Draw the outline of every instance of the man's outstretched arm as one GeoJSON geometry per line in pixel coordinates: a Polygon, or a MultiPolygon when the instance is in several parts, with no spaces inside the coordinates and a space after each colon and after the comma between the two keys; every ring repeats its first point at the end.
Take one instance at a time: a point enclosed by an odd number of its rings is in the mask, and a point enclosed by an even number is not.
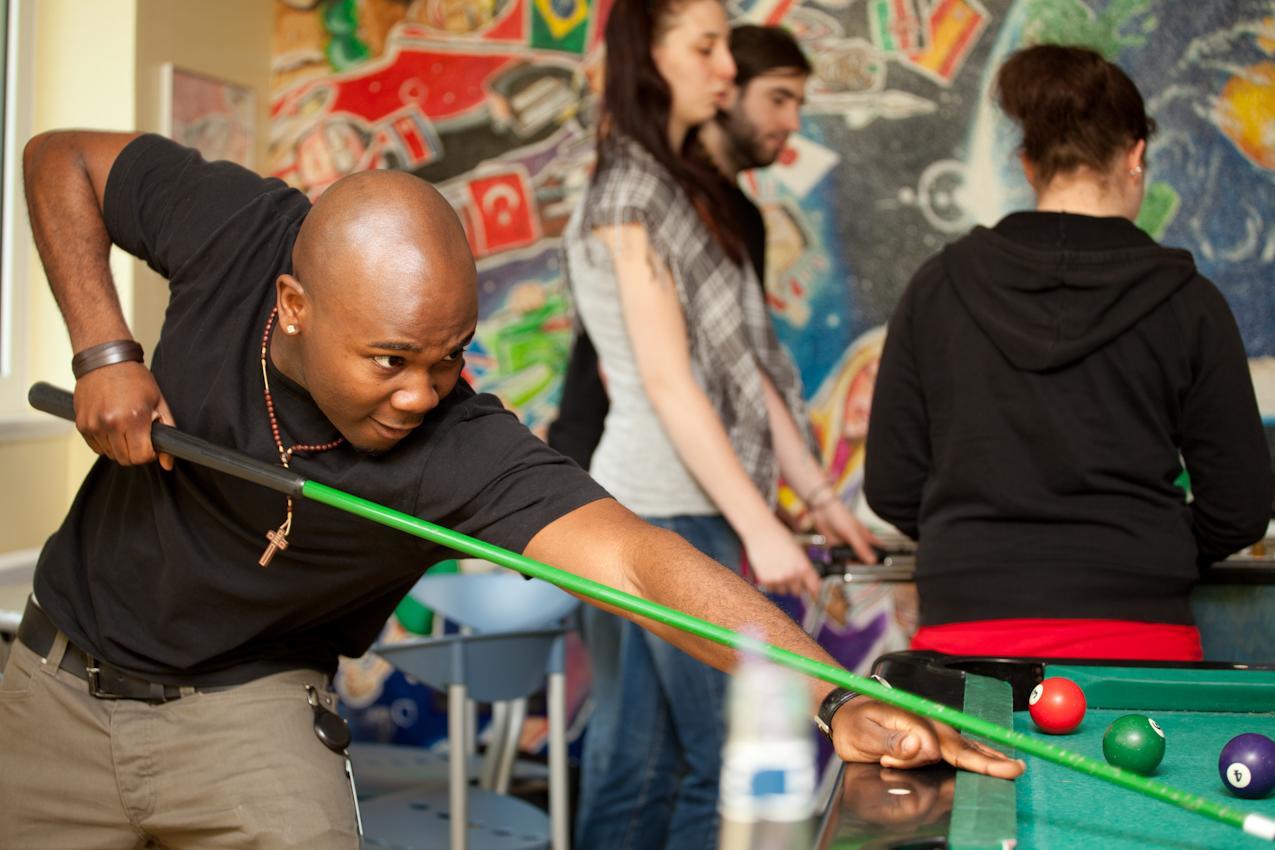
{"type": "MultiPolygon", "coordinates": [[[[746,630],[779,647],[832,665],[837,663],[793,621],[737,575],[698,552],[677,535],[650,525],[608,498],[575,510],[542,529],[526,547],[525,555],[735,631],[746,630]]],[[[1023,764],[967,740],[952,728],[861,696],[834,714],[832,730],[837,753],[845,760],[879,762],[888,767],[913,767],[944,760],[967,770],[1008,778],[1019,775],[1023,764]]],[[[718,669],[730,672],[736,664],[735,650],[623,611],[615,611],[718,669]]],[[[812,713],[833,686],[820,680],[809,679],[812,713]]]]}

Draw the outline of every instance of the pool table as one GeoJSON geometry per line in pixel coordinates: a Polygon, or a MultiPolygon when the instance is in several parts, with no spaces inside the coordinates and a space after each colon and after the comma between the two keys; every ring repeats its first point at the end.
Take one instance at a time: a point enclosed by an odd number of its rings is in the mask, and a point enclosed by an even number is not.
{"type": "MultiPolygon", "coordinates": [[[[853,848],[1016,848],[1020,850],[1057,850],[1061,848],[1220,850],[1224,848],[1270,848],[1275,845],[1229,826],[1039,758],[1027,757],[1027,772],[1013,783],[939,767],[916,771],[891,771],[875,765],[833,765],[824,783],[815,843],[816,850],[849,850],[853,848]]],[[[1149,715],[1161,725],[1167,737],[1166,755],[1152,778],[1254,814],[1275,818],[1275,794],[1259,800],[1240,800],[1225,791],[1216,769],[1219,751],[1230,738],[1242,732],[1259,732],[1275,739],[1275,666],[1209,664],[1131,664],[950,657],[935,653],[905,652],[883,656],[875,670],[892,684],[1030,734],[1039,735],[1026,711],[1029,691],[1045,676],[1065,676],[1085,691],[1088,709],[1081,726],[1071,734],[1046,737],[1058,745],[1102,761],[1102,734],[1113,719],[1129,712],[1149,715]]]]}

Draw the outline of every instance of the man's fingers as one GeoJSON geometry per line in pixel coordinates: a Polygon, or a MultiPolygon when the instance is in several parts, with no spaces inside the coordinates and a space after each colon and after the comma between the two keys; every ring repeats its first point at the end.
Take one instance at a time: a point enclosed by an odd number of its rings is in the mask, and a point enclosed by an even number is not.
{"type": "Polygon", "coordinates": [[[843,739],[838,751],[842,758],[853,761],[877,760],[885,768],[909,769],[944,761],[960,769],[1007,779],[1015,778],[1025,770],[1025,764],[980,743],[966,738],[951,726],[926,719],[894,707],[860,698],[837,714],[847,713],[851,733],[843,739]]]}
{"type": "Polygon", "coordinates": [[[77,420],[76,426],[82,438],[91,451],[98,455],[105,455],[107,446],[104,445],[104,441],[99,441],[96,434],[85,426],[80,428],[80,424],[77,420]]]}
{"type": "Polygon", "coordinates": [[[113,428],[99,433],[99,442],[105,442],[106,456],[117,463],[123,464],[128,462],[128,449],[124,434],[113,428]]]}
{"type": "MultiPolygon", "coordinates": [[[[168,426],[175,427],[175,421],[165,399],[161,396],[158,404],[153,416],[152,422],[156,420],[168,426]]],[[[157,457],[162,468],[168,471],[172,471],[174,459],[172,455],[167,453],[158,453],[157,457]]]]}
{"type": "Polygon", "coordinates": [[[1025,771],[1025,763],[1020,760],[1012,759],[993,749],[964,737],[949,728],[950,734],[943,733],[941,744],[944,759],[959,769],[1006,779],[1013,779],[1025,771]]]}
{"type": "MultiPolygon", "coordinates": [[[[75,402],[77,427],[91,448],[121,465],[141,465],[157,459],[151,440],[151,427],[155,419],[173,425],[173,417],[160,392],[153,375],[140,364],[128,362],[116,364],[89,372],[76,381],[75,402]]],[[[167,469],[172,469],[172,457],[165,455],[158,460],[167,469]]]]}
{"type": "Polygon", "coordinates": [[[126,465],[139,465],[155,459],[150,436],[150,411],[132,409],[115,424],[114,428],[121,438],[125,453],[116,458],[119,463],[126,465]]]}
{"type": "Polygon", "coordinates": [[[887,737],[883,755],[880,760],[881,766],[895,768],[912,768],[934,763],[941,757],[938,741],[923,720],[917,717],[917,722],[907,727],[894,730],[887,737]]]}

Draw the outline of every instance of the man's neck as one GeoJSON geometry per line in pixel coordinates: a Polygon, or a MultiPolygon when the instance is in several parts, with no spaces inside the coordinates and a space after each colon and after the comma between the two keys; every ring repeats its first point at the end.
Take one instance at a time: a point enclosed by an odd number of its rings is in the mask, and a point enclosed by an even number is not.
{"type": "Polygon", "coordinates": [[[294,338],[283,333],[276,327],[272,333],[268,348],[268,355],[273,366],[282,374],[304,388],[306,387],[303,371],[299,366],[299,353],[297,349],[297,342],[294,338]]]}
{"type": "Polygon", "coordinates": [[[699,139],[710,159],[721,173],[730,181],[735,181],[742,169],[735,156],[734,146],[728,133],[717,120],[710,120],[701,126],[699,133],[699,139]]]}

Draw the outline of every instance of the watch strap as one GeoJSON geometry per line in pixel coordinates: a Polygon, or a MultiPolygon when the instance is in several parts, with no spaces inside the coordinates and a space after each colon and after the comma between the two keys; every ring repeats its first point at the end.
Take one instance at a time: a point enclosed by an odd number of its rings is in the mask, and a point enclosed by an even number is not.
{"type": "MultiPolygon", "coordinates": [[[[862,695],[858,692],[842,688],[834,688],[822,700],[814,719],[819,730],[832,742],[831,727],[833,718],[837,711],[850,701],[862,695]]],[[[875,674],[870,677],[886,688],[891,687],[887,681],[875,674]]]]}

